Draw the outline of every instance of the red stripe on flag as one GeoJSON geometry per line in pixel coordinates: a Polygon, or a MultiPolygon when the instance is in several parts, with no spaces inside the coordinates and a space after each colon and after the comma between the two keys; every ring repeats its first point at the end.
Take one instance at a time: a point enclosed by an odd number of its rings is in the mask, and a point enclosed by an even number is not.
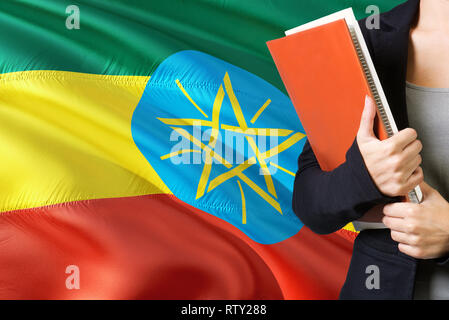
{"type": "Polygon", "coordinates": [[[4,213],[0,214],[0,299],[283,299],[335,299],[343,283],[348,266],[352,249],[352,242],[336,234],[321,236],[315,234],[305,227],[296,235],[280,243],[269,245],[258,244],[230,224],[212,215],[203,212],[169,195],[149,195],[144,196],[81,201],[4,213]],[[67,289],[66,284],[66,267],[75,264],[80,270],[80,289],[67,289]]]}

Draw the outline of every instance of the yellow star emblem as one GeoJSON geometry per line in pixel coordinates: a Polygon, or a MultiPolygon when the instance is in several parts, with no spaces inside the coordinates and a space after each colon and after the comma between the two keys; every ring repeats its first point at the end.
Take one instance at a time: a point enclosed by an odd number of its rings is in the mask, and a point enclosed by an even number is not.
{"type": "MultiPolygon", "coordinates": [[[[237,184],[241,194],[242,204],[242,223],[246,225],[246,206],[245,197],[241,183],[242,181],[261,197],[277,211],[282,214],[281,207],[277,200],[277,194],[268,165],[273,166],[293,176],[296,174],[268,160],[286,150],[306,136],[302,133],[286,129],[248,127],[248,125],[232,86],[230,78],[226,71],[215,98],[212,109],[212,120],[199,119],[171,118],[156,118],[165,124],[199,148],[200,150],[192,149],[182,150],[162,155],[161,160],[169,159],[182,153],[205,152],[205,160],[196,193],[196,199],[200,198],[206,193],[210,192],[231,178],[237,177],[237,184]],[[218,152],[214,152],[220,129],[243,134],[252,150],[254,155],[243,162],[234,166],[223,158],[218,152]],[[225,94],[228,95],[238,126],[234,126],[220,123],[220,112],[225,94]],[[255,141],[255,136],[279,136],[288,137],[285,141],[264,152],[260,151],[255,141]],[[211,133],[207,144],[203,143],[182,127],[198,125],[211,128],[211,133]],[[247,176],[243,171],[256,164],[258,164],[264,176],[266,191],[247,176]],[[213,159],[229,170],[214,178],[210,179],[213,159]]],[[[210,117],[195,103],[177,78],[176,84],[190,102],[206,119],[210,117]]],[[[272,100],[268,99],[249,121],[253,125],[272,100]]]]}

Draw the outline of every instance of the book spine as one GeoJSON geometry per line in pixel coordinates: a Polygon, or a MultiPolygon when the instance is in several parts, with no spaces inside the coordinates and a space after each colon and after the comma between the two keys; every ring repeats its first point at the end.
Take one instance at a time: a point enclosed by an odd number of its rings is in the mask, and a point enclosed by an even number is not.
{"type": "MultiPolygon", "coordinates": [[[[386,113],[385,108],[380,97],[377,87],[374,81],[370,70],[367,63],[356,34],[354,27],[348,26],[349,31],[360,62],[366,79],[372,95],[376,104],[378,110],[380,118],[383,124],[388,137],[392,137],[394,133],[391,126],[390,121],[386,113]]],[[[419,198],[415,189],[408,193],[408,198],[410,202],[416,203],[420,202],[419,198]]]]}

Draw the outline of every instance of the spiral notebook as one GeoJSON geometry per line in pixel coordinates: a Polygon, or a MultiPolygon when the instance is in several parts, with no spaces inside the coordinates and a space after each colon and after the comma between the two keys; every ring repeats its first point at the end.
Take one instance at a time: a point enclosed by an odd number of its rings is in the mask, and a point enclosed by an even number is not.
{"type": "MultiPolygon", "coordinates": [[[[285,32],[286,36],[266,43],[305,130],[311,146],[322,169],[326,171],[332,170],[344,162],[346,153],[355,139],[359,125],[366,95],[370,95],[376,103],[377,111],[375,132],[380,139],[385,139],[398,132],[395,122],[372,61],[360,28],[351,8],[349,8],[292,29],[285,32]]],[[[408,194],[406,201],[418,203],[422,200],[422,192],[418,186],[408,194]]],[[[381,223],[369,223],[355,222],[354,225],[358,230],[368,228],[387,228],[381,223]]]]}

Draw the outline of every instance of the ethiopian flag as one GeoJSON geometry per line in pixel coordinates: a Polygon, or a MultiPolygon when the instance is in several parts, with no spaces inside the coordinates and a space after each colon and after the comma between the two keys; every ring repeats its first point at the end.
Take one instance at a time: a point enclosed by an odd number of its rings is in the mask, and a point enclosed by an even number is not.
{"type": "MultiPolygon", "coordinates": [[[[349,6],[353,7],[359,19],[367,15],[366,9],[373,1],[340,1],[202,0],[192,1],[170,0],[70,0],[0,1],[0,299],[336,299],[347,271],[355,235],[350,226],[334,234],[318,236],[304,226],[291,209],[293,183],[298,157],[307,138],[270,57],[264,42],[281,36],[285,30],[349,6]]],[[[377,0],[382,12],[403,1],[377,0]]]]}

